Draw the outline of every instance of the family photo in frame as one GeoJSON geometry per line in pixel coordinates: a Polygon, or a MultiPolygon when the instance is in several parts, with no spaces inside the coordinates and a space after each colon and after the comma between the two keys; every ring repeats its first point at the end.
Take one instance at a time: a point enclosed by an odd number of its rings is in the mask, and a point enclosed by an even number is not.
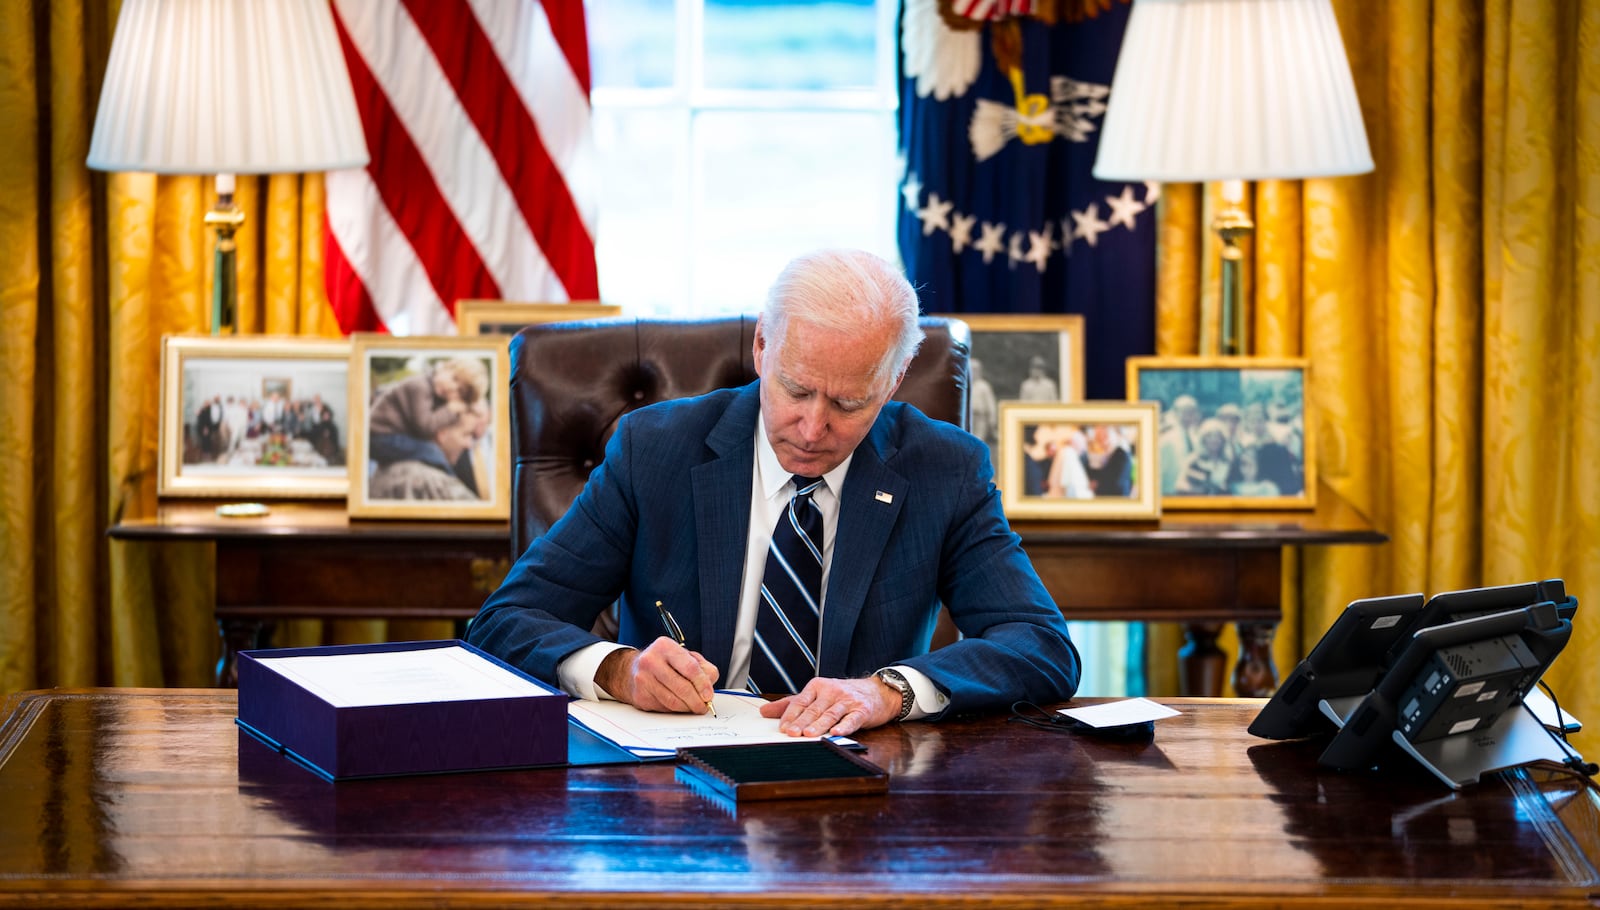
{"type": "Polygon", "coordinates": [[[1308,361],[1298,358],[1229,357],[1136,357],[1127,359],[1128,399],[1154,402],[1160,405],[1161,425],[1159,432],[1160,491],[1164,505],[1173,509],[1314,508],[1316,486],[1312,420],[1308,416],[1308,361]]]}
{"type": "Polygon", "coordinates": [[[168,336],[162,339],[158,496],[316,498],[345,496],[348,487],[347,446],[349,436],[348,387],[349,344],[343,340],[293,337],[168,336]]]}
{"type": "Polygon", "coordinates": [[[1158,408],[1152,403],[1093,402],[1041,404],[1005,401],[1000,408],[1003,461],[998,469],[1004,512],[1011,518],[1067,519],[1155,519],[1160,515],[1154,442],[1158,408]]]}
{"type": "Polygon", "coordinates": [[[350,455],[348,512],[352,517],[498,519],[509,515],[508,341],[505,337],[461,338],[396,337],[359,332],[351,337],[351,409],[354,429],[350,455]]]}

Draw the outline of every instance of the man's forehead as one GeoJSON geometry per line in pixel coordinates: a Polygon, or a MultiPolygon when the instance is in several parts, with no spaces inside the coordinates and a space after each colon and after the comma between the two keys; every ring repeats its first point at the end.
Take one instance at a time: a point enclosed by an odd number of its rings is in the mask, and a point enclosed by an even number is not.
{"type": "Polygon", "coordinates": [[[871,375],[846,376],[839,371],[826,365],[809,364],[781,357],[777,377],[782,384],[794,391],[818,392],[828,397],[848,401],[870,401],[876,383],[871,375]]]}

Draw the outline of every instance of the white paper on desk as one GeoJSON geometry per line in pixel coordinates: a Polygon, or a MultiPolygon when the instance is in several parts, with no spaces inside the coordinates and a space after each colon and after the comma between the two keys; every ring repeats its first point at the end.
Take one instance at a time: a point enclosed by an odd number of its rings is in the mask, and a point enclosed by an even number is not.
{"type": "Polygon", "coordinates": [[[762,717],[758,710],[765,700],[754,696],[718,691],[713,699],[716,716],[704,715],[646,712],[623,702],[575,700],[568,704],[569,717],[599,735],[636,754],[664,754],[685,747],[801,741],[821,737],[793,737],[779,731],[779,719],[762,717]]]}
{"type": "Polygon", "coordinates": [[[313,655],[258,659],[262,663],[337,708],[474,700],[550,694],[548,690],[459,646],[337,655],[313,655]]]}
{"type": "Polygon", "coordinates": [[[1179,711],[1144,698],[1133,698],[1076,708],[1059,709],[1059,713],[1091,726],[1099,728],[1113,727],[1146,722],[1179,715],[1179,711]]]}

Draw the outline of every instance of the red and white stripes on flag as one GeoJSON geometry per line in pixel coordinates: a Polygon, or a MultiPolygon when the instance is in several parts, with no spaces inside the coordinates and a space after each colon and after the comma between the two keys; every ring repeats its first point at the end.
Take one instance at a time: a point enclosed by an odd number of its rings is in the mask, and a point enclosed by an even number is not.
{"type": "Polygon", "coordinates": [[[325,272],[328,295],[343,331],[385,330],[397,335],[453,334],[455,301],[466,298],[554,301],[599,298],[594,249],[595,208],[587,43],[582,3],[572,0],[331,0],[371,158],[366,169],[331,172],[326,176],[325,272]]]}

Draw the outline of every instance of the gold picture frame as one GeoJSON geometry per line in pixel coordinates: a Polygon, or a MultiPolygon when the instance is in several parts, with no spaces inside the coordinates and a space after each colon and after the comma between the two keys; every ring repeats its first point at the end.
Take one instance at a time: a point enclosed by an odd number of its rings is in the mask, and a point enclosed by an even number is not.
{"type": "Polygon", "coordinates": [[[353,518],[504,519],[509,515],[510,491],[509,440],[509,339],[503,336],[463,337],[396,337],[372,332],[351,335],[349,356],[351,432],[348,511],[353,518]]]}
{"type": "Polygon", "coordinates": [[[1316,499],[1315,421],[1310,414],[1310,362],[1303,358],[1263,357],[1130,357],[1126,362],[1128,399],[1154,401],[1161,406],[1162,426],[1159,431],[1160,491],[1165,509],[1311,509],[1316,499]]]}
{"type": "Polygon", "coordinates": [[[349,344],[342,339],[267,336],[237,337],[169,335],[162,338],[158,430],[158,496],[210,498],[339,498],[348,490],[347,457],[349,344]]]}
{"type": "Polygon", "coordinates": [[[513,335],[528,325],[556,322],[615,317],[622,315],[622,307],[615,305],[602,304],[596,301],[576,301],[564,303],[543,303],[480,299],[457,300],[455,313],[458,332],[463,337],[490,335],[513,335]]]}
{"type": "Polygon", "coordinates": [[[1009,400],[1043,402],[1079,401],[1084,399],[1084,316],[1076,314],[1023,314],[953,313],[942,317],[964,321],[971,328],[972,346],[969,358],[970,431],[988,444],[997,475],[1005,456],[1001,439],[998,403],[1009,400]]]}
{"type": "Polygon", "coordinates": [[[1008,518],[1072,520],[1155,520],[1161,515],[1161,500],[1157,494],[1156,433],[1158,408],[1151,402],[1093,402],[1063,403],[1003,402],[1000,407],[1004,461],[1000,468],[1003,509],[1008,518]]]}

